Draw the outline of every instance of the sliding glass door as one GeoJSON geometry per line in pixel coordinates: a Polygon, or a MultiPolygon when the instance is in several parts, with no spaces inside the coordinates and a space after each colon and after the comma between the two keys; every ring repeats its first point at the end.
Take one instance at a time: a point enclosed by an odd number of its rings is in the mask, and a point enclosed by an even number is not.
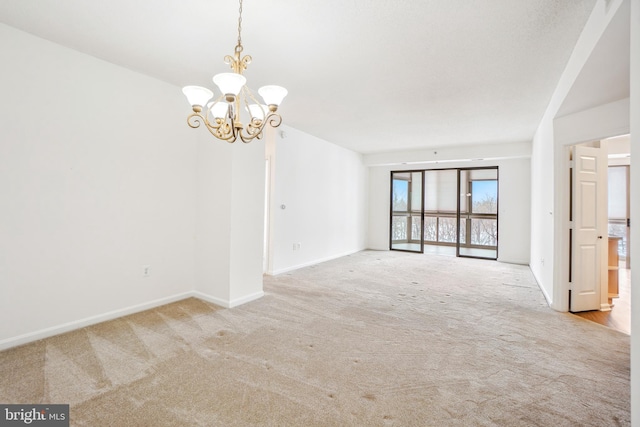
{"type": "Polygon", "coordinates": [[[498,227],[498,168],[469,168],[458,170],[458,236],[457,255],[463,257],[497,259],[498,227]]]}
{"type": "Polygon", "coordinates": [[[498,167],[493,167],[480,168],[448,169],[416,171],[403,171],[391,172],[391,208],[390,249],[424,253],[426,244],[434,252],[466,257],[497,259],[498,241],[498,167]]]}
{"type": "Polygon", "coordinates": [[[458,232],[457,225],[457,169],[451,169],[449,170],[429,170],[425,171],[425,212],[424,243],[433,247],[444,247],[449,246],[452,252],[456,244],[458,232]]]}
{"type": "Polygon", "coordinates": [[[423,245],[422,234],[424,217],[423,206],[423,186],[424,176],[423,171],[409,171],[405,172],[391,172],[391,226],[390,249],[399,250],[423,253],[423,245]]]}

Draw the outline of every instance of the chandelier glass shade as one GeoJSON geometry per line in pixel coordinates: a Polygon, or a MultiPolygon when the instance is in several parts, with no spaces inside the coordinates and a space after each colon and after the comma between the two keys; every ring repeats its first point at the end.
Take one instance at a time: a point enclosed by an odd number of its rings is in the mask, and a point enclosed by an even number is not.
{"type": "Polygon", "coordinates": [[[263,98],[261,102],[246,85],[246,79],[242,74],[252,59],[249,55],[242,56],[243,47],[241,42],[242,0],[240,0],[238,27],[238,41],[233,56],[227,55],[224,60],[234,72],[220,73],[213,76],[213,81],[221,93],[216,99],[214,92],[205,87],[195,86],[185,86],[182,90],[191,106],[193,111],[187,118],[188,125],[193,128],[198,128],[202,124],[217,138],[232,143],[239,138],[245,143],[262,138],[264,127],[268,124],[273,127],[279,126],[283,120],[277,112],[279,106],[287,94],[287,90],[280,86],[270,85],[259,88],[258,93],[263,98]],[[246,127],[242,122],[243,119],[247,121],[246,127]]]}

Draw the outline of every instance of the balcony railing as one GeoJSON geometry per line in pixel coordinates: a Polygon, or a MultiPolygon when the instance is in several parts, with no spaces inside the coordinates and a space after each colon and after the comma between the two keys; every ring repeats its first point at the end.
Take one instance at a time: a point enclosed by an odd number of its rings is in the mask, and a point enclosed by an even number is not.
{"type": "MultiPolygon", "coordinates": [[[[460,244],[467,247],[472,247],[496,249],[498,234],[497,214],[475,213],[461,213],[460,244]],[[466,237],[470,235],[470,242],[466,237]]],[[[425,212],[424,239],[424,244],[455,246],[458,232],[456,214],[451,212],[425,212]]],[[[420,243],[420,212],[392,212],[392,243],[420,243]],[[410,236],[408,232],[410,228],[410,236]]]]}

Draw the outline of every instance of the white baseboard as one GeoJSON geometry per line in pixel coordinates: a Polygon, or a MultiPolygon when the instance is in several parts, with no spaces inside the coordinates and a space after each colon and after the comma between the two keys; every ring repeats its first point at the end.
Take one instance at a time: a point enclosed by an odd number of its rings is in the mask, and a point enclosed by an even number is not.
{"type": "Polygon", "coordinates": [[[238,306],[258,299],[264,296],[264,292],[260,291],[243,297],[231,300],[224,300],[198,291],[194,291],[192,296],[225,308],[233,308],[238,306]]]}
{"type": "Polygon", "coordinates": [[[0,351],[46,338],[99,323],[150,309],[191,297],[195,296],[193,292],[186,292],[171,296],[112,311],[78,320],[47,328],[14,337],[8,338],[0,341],[0,351]]]}
{"type": "Polygon", "coordinates": [[[194,297],[213,304],[226,308],[230,308],[228,299],[226,300],[211,296],[207,294],[198,291],[194,291],[192,292],[194,297]]]}
{"type": "Polygon", "coordinates": [[[280,269],[266,272],[266,274],[275,276],[276,275],[295,270],[313,265],[319,264],[325,262],[335,259],[354,254],[362,251],[367,249],[359,249],[355,250],[322,258],[296,265],[280,269]]]}
{"type": "Polygon", "coordinates": [[[196,291],[190,291],[124,308],[66,323],[15,337],[8,338],[0,341],[0,351],[46,338],[72,331],[99,323],[158,307],[188,298],[197,298],[225,308],[232,308],[256,300],[264,295],[263,291],[258,292],[239,298],[229,301],[218,298],[196,291]]]}
{"type": "Polygon", "coordinates": [[[264,291],[260,291],[255,293],[231,300],[229,304],[229,308],[233,308],[243,304],[245,304],[258,299],[264,296],[264,291]]]}
{"type": "Polygon", "coordinates": [[[530,265],[528,260],[523,260],[511,259],[500,257],[497,260],[498,262],[510,264],[519,265],[523,265],[528,266],[530,265]]]}
{"type": "Polygon", "coordinates": [[[552,307],[552,301],[553,301],[551,297],[546,291],[543,286],[540,285],[540,282],[531,268],[530,269],[536,282],[536,283],[541,291],[546,300],[549,307],[552,307]]]}
{"type": "Polygon", "coordinates": [[[602,303],[599,311],[610,311],[612,310],[612,306],[610,304],[606,303],[602,303]]]}
{"type": "Polygon", "coordinates": [[[191,291],[182,293],[113,311],[67,323],[6,339],[0,341],[0,351],[71,331],[103,322],[151,309],[188,298],[193,297],[227,308],[232,308],[258,299],[264,295],[262,291],[229,301],[220,299],[197,291],[191,291]]]}

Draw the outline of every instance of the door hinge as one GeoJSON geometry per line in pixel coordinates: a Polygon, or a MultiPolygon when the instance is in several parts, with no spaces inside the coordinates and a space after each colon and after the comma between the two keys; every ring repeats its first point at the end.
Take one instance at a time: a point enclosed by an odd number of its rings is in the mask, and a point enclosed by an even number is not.
{"type": "Polygon", "coordinates": [[[627,227],[630,227],[630,218],[627,218],[627,227]]]}

